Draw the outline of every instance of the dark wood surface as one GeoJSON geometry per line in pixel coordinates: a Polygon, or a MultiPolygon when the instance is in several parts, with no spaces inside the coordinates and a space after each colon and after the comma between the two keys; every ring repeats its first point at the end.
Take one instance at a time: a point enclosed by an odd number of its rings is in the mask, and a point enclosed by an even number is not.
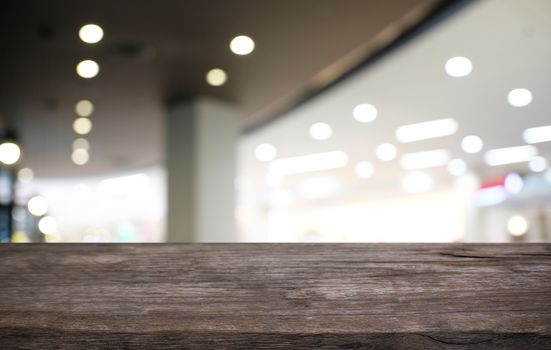
{"type": "Polygon", "coordinates": [[[103,244],[22,244],[18,245],[0,245],[0,348],[5,349],[514,349],[551,349],[551,244],[194,244],[103,244]]]}

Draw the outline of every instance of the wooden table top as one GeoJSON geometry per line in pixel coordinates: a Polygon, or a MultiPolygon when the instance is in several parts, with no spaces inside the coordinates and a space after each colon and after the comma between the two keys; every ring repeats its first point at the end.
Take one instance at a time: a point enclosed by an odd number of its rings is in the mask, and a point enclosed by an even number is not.
{"type": "Polygon", "coordinates": [[[349,349],[551,349],[551,244],[23,244],[15,245],[0,245],[0,349],[349,349]]]}

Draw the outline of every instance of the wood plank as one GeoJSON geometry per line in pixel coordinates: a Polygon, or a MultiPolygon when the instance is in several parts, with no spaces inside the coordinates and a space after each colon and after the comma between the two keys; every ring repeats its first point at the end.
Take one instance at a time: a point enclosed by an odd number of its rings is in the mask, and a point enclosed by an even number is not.
{"type": "Polygon", "coordinates": [[[33,244],[29,245],[0,245],[0,349],[109,349],[152,348],[175,349],[221,348],[228,349],[309,348],[332,349],[551,349],[551,244],[124,244],[33,244]]]}

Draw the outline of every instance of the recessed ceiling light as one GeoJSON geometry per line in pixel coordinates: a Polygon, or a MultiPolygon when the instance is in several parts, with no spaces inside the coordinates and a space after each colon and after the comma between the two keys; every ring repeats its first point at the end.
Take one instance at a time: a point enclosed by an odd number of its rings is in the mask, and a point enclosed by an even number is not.
{"type": "Polygon", "coordinates": [[[72,153],[71,158],[74,164],[79,165],[85,165],[89,160],[89,154],[87,150],[83,149],[75,149],[72,153]]]}
{"type": "Polygon", "coordinates": [[[94,109],[93,103],[91,101],[87,100],[81,100],[76,103],[75,107],[75,111],[78,116],[84,117],[88,117],[93,113],[94,109]]]}
{"type": "Polygon", "coordinates": [[[254,49],[255,48],[255,44],[253,40],[249,37],[244,35],[242,35],[235,37],[230,43],[230,48],[232,52],[238,55],[247,55],[251,53],[254,49]]]}
{"type": "Polygon", "coordinates": [[[398,141],[404,143],[413,142],[428,139],[451,135],[457,132],[458,128],[458,124],[456,120],[451,118],[445,118],[447,119],[442,119],[418,123],[401,126],[396,130],[395,135],[398,141]]]}
{"type": "Polygon", "coordinates": [[[538,152],[537,148],[531,145],[527,145],[525,146],[520,146],[497,149],[491,150],[486,152],[484,156],[485,161],[489,166],[494,166],[517,163],[526,162],[538,155],[538,152]]]}
{"type": "Polygon", "coordinates": [[[7,165],[12,165],[18,162],[21,156],[21,151],[20,147],[16,144],[12,142],[5,142],[0,145],[0,162],[7,165]]]}
{"type": "Polygon", "coordinates": [[[374,168],[372,164],[370,162],[366,161],[361,161],[356,164],[355,169],[355,173],[358,177],[363,178],[369,178],[373,176],[374,172],[374,168]]]}
{"type": "Polygon", "coordinates": [[[470,135],[463,138],[461,144],[462,149],[467,153],[473,154],[477,153],[481,151],[483,147],[483,142],[481,138],[477,136],[473,135],[470,135]]]}
{"type": "Polygon", "coordinates": [[[34,178],[34,172],[29,168],[23,168],[19,170],[17,176],[18,176],[18,180],[22,183],[31,183],[34,178]]]}
{"type": "Polygon", "coordinates": [[[30,199],[27,204],[28,211],[33,215],[36,216],[42,216],[46,214],[48,210],[49,207],[47,199],[41,196],[35,196],[30,199]]]}
{"type": "Polygon", "coordinates": [[[104,33],[103,29],[99,26],[95,24],[87,24],[82,27],[79,31],[79,36],[82,41],[86,43],[93,44],[98,42],[102,40],[104,33]]]}
{"type": "Polygon", "coordinates": [[[532,158],[529,162],[529,167],[531,171],[536,172],[543,172],[547,167],[547,163],[546,159],[540,156],[539,156],[532,158]]]}
{"type": "Polygon", "coordinates": [[[269,173],[281,176],[310,172],[333,169],[344,167],[348,162],[348,154],[342,151],[333,151],[331,152],[326,152],[288,158],[279,159],[272,161],[269,165],[269,173]]]}
{"type": "Polygon", "coordinates": [[[473,66],[471,61],[465,57],[453,57],[448,60],[445,65],[445,70],[448,75],[454,77],[464,77],[470,74],[472,71],[473,66]]]}
{"type": "Polygon", "coordinates": [[[453,159],[448,163],[447,168],[448,172],[453,176],[460,176],[466,173],[467,168],[466,164],[463,160],[459,159],[453,159]]]}
{"type": "Polygon", "coordinates": [[[38,224],[38,227],[41,233],[47,235],[56,233],[57,229],[57,222],[53,217],[47,216],[41,219],[38,224]]]}
{"type": "Polygon", "coordinates": [[[217,68],[216,68],[209,70],[206,76],[206,80],[209,85],[214,86],[220,86],[226,83],[227,79],[227,75],[225,71],[221,69],[217,68]]]}
{"type": "Polygon", "coordinates": [[[81,117],[82,118],[77,118],[73,123],[73,129],[77,134],[84,135],[88,134],[92,129],[92,123],[90,119],[81,117]]]}
{"type": "Polygon", "coordinates": [[[434,150],[403,154],[400,158],[400,166],[405,170],[412,170],[429,168],[434,167],[443,166],[447,164],[450,159],[450,154],[448,150],[442,149],[437,149],[439,150],[434,150]]]}
{"type": "Polygon", "coordinates": [[[528,229],[528,223],[525,218],[519,215],[514,215],[508,220],[507,224],[507,228],[510,234],[516,237],[522,236],[523,235],[527,233],[528,229]]]}
{"type": "Polygon", "coordinates": [[[378,114],[377,110],[373,105],[369,104],[358,104],[353,110],[353,116],[355,120],[362,123],[366,123],[371,122],[377,118],[377,114],[378,114]]]}
{"type": "Polygon", "coordinates": [[[79,62],[76,68],[77,73],[80,77],[88,79],[91,78],[95,77],[99,72],[99,66],[95,61],[91,60],[86,60],[79,62]]]}
{"type": "Polygon", "coordinates": [[[523,135],[523,140],[527,143],[531,143],[529,144],[551,141],[551,125],[547,125],[549,126],[545,126],[530,128],[524,130],[523,135]]]}
{"type": "Polygon", "coordinates": [[[332,135],[333,131],[330,125],[326,123],[315,123],[311,125],[309,130],[311,137],[317,140],[325,140],[329,139],[332,135]]]}
{"type": "Polygon", "coordinates": [[[254,152],[257,159],[261,161],[266,162],[273,160],[276,157],[277,153],[277,149],[272,144],[264,143],[266,144],[261,144],[256,147],[254,152]]]}
{"type": "Polygon", "coordinates": [[[84,149],[88,151],[89,151],[90,146],[89,141],[83,138],[79,138],[74,140],[73,145],[72,144],[73,149],[84,149]]]}
{"type": "Polygon", "coordinates": [[[515,107],[522,107],[526,106],[531,103],[531,102],[533,98],[532,93],[527,89],[523,88],[519,88],[517,89],[511,90],[508,94],[507,99],[510,105],[514,106],[515,107]]]}
{"type": "Polygon", "coordinates": [[[397,150],[395,146],[389,143],[384,143],[377,146],[376,150],[376,154],[377,158],[383,161],[390,161],[396,158],[397,154],[397,150]]]}
{"type": "Polygon", "coordinates": [[[415,193],[424,192],[430,189],[433,181],[431,177],[427,174],[423,172],[419,171],[412,171],[405,175],[402,181],[402,186],[406,192],[415,193]]]}

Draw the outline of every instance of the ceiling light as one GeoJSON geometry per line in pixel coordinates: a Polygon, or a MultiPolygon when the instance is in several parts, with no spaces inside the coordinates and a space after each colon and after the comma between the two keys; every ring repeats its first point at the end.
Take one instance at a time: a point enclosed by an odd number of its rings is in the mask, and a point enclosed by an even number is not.
{"type": "Polygon", "coordinates": [[[90,145],[88,141],[86,139],[82,138],[77,138],[79,139],[74,140],[72,147],[73,147],[73,150],[78,149],[84,149],[88,151],[89,151],[90,145]]]}
{"type": "Polygon", "coordinates": [[[434,167],[443,166],[447,164],[450,159],[450,154],[447,150],[443,149],[439,149],[437,150],[425,151],[405,154],[400,157],[400,166],[405,170],[412,170],[429,168],[434,167]]]}
{"type": "Polygon", "coordinates": [[[544,142],[551,141],[551,125],[547,125],[549,126],[544,126],[531,128],[524,130],[523,135],[523,140],[527,143],[531,143],[529,144],[544,142]]]}
{"type": "Polygon", "coordinates": [[[533,98],[532,93],[527,89],[522,88],[518,88],[518,89],[511,90],[508,94],[507,99],[510,105],[514,106],[515,107],[521,107],[526,106],[531,103],[531,102],[533,98]]]}
{"type": "Polygon", "coordinates": [[[448,172],[453,176],[460,176],[466,173],[467,168],[466,164],[463,160],[459,159],[453,159],[448,163],[447,168],[448,172]]]}
{"type": "Polygon", "coordinates": [[[361,161],[356,164],[355,169],[355,173],[358,177],[363,178],[370,178],[374,173],[374,169],[373,165],[369,162],[365,161],[361,161]]]}
{"type": "Polygon", "coordinates": [[[214,68],[214,69],[209,70],[206,76],[206,80],[209,85],[214,86],[220,86],[226,83],[228,77],[227,76],[226,72],[223,70],[218,68],[214,68]]]}
{"type": "Polygon", "coordinates": [[[31,198],[28,202],[27,206],[30,213],[35,216],[42,216],[46,214],[48,210],[49,207],[47,199],[41,196],[36,196],[31,198]]]}
{"type": "Polygon", "coordinates": [[[453,57],[448,60],[445,65],[445,70],[448,75],[454,77],[464,77],[470,74],[472,71],[473,66],[471,61],[467,58],[463,57],[453,57]]]}
{"type": "Polygon", "coordinates": [[[87,100],[81,100],[76,103],[75,107],[75,111],[78,116],[83,117],[88,117],[93,113],[94,109],[94,107],[91,101],[87,100]]]}
{"type": "Polygon", "coordinates": [[[84,60],[79,63],[76,68],[77,73],[80,77],[88,79],[91,78],[95,77],[99,72],[99,66],[95,61],[91,60],[84,60]]]}
{"type": "Polygon", "coordinates": [[[20,147],[16,144],[12,142],[5,142],[0,145],[0,162],[6,165],[12,165],[18,162],[21,156],[21,152],[20,147]]]}
{"type": "Polygon", "coordinates": [[[43,234],[47,235],[56,233],[57,229],[57,222],[53,217],[47,216],[41,219],[38,224],[39,229],[43,234]]]}
{"type": "Polygon", "coordinates": [[[376,149],[376,154],[377,158],[383,161],[390,161],[394,159],[397,155],[397,150],[395,146],[389,143],[383,143],[385,144],[380,144],[376,149]]]}
{"type": "Polygon", "coordinates": [[[266,144],[261,144],[256,147],[254,152],[257,159],[261,161],[266,162],[273,160],[276,157],[277,153],[277,149],[271,144],[264,143],[266,144]]]}
{"type": "Polygon", "coordinates": [[[547,167],[547,163],[546,159],[540,156],[539,156],[532,158],[529,162],[529,167],[531,171],[536,172],[543,172],[547,167]]]}
{"type": "Polygon", "coordinates": [[[29,168],[23,168],[19,170],[17,175],[18,179],[21,183],[29,183],[33,181],[34,175],[33,171],[29,168]]]}
{"type": "Polygon", "coordinates": [[[524,162],[528,161],[537,156],[538,152],[535,146],[527,145],[525,146],[520,146],[505,148],[491,150],[486,152],[484,156],[485,161],[487,165],[494,166],[524,162]]]}
{"type": "Polygon", "coordinates": [[[424,192],[430,189],[432,185],[432,178],[427,174],[423,172],[417,171],[413,171],[405,175],[402,181],[402,186],[406,192],[415,193],[424,192]]]}
{"type": "Polygon", "coordinates": [[[92,123],[90,119],[81,117],[82,118],[77,118],[73,123],[73,129],[77,134],[84,135],[88,134],[92,129],[92,123]]]}
{"type": "Polygon", "coordinates": [[[251,53],[254,49],[255,47],[255,43],[250,37],[242,35],[234,38],[230,43],[230,48],[232,52],[238,55],[247,55],[251,53]]]}
{"type": "Polygon", "coordinates": [[[445,118],[447,119],[442,119],[424,122],[402,126],[397,129],[395,133],[397,140],[403,143],[418,141],[428,139],[446,136],[454,134],[458,129],[458,124],[456,120],[451,118],[445,118]]]}
{"type": "Polygon", "coordinates": [[[74,164],[79,165],[85,165],[89,160],[89,154],[87,150],[83,149],[75,149],[72,153],[71,158],[74,164]]]}
{"type": "Polygon", "coordinates": [[[521,236],[527,233],[528,229],[528,224],[525,218],[519,215],[515,215],[510,218],[507,223],[507,228],[510,234],[516,237],[517,237],[521,236]]]}
{"type": "Polygon", "coordinates": [[[353,116],[355,120],[362,123],[366,123],[371,122],[377,118],[377,110],[373,105],[369,104],[358,104],[353,110],[353,116]]]}
{"type": "Polygon", "coordinates": [[[103,30],[100,26],[93,24],[87,24],[82,27],[79,31],[79,36],[82,41],[86,43],[93,44],[98,42],[102,40],[104,34],[103,30]]]}
{"type": "Polygon", "coordinates": [[[332,129],[330,125],[325,123],[315,123],[311,125],[309,130],[311,137],[317,140],[325,140],[329,139],[332,135],[332,129]]]}
{"type": "Polygon", "coordinates": [[[462,149],[467,153],[473,154],[477,153],[481,151],[483,147],[483,142],[481,138],[477,136],[473,135],[470,135],[463,138],[461,144],[462,149]]]}
{"type": "Polygon", "coordinates": [[[503,185],[506,191],[510,194],[517,194],[521,192],[524,186],[524,181],[520,175],[516,173],[510,173],[505,177],[504,181],[504,185],[503,185]]]}
{"type": "Polygon", "coordinates": [[[282,176],[293,174],[326,170],[344,167],[348,162],[348,155],[342,151],[333,151],[331,152],[320,153],[274,160],[269,165],[269,169],[270,173],[282,176]]]}

